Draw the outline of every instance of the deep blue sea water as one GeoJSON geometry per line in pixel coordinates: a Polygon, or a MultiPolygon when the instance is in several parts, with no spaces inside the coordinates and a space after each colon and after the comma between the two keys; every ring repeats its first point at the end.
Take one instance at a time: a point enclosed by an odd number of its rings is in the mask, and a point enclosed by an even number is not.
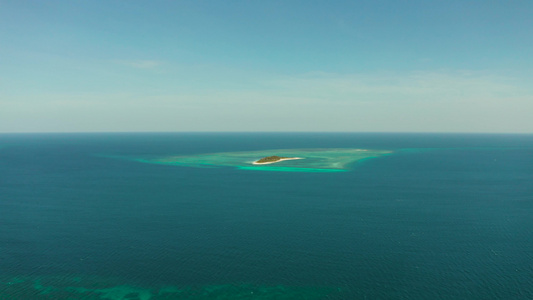
{"type": "Polygon", "coordinates": [[[253,133],[168,133],[114,134],[0,134],[0,299],[371,299],[533,299],[533,135],[287,133],[281,134],[253,133]],[[347,172],[322,173],[249,171],[232,168],[198,168],[152,164],[112,157],[163,156],[289,148],[359,148],[393,150],[394,154],[358,162],[347,172]]]}

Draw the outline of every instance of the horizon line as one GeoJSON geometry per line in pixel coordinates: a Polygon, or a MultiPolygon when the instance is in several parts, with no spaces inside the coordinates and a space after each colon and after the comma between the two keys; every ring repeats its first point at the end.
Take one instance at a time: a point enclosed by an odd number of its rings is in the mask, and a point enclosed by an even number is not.
{"type": "Polygon", "coordinates": [[[304,134],[308,133],[311,134],[390,134],[454,134],[458,135],[463,134],[467,135],[470,134],[495,135],[533,135],[533,132],[488,132],[474,131],[470,132],[422,131],[45,131],[41,132],[37,131],[3,132],[0,131],[0,135],[32,134],[170,134],[174,133],[179,134],[240,134],[304,134]]]}

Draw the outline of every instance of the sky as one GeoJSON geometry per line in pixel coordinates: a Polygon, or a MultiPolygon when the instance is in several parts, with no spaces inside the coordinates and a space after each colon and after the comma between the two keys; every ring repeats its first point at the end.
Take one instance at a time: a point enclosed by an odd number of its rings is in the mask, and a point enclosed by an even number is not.
{"type": "Polygon", "coordinates": [[[533,1],[478,1],[456,0],[294,1],[290,0],[248,1],[99,1],[40,1],[0,0],[0,132],[188,132],[202,131],[297,132],[301,131],[382,132],[454,132],[533,133],[533,1]]]}

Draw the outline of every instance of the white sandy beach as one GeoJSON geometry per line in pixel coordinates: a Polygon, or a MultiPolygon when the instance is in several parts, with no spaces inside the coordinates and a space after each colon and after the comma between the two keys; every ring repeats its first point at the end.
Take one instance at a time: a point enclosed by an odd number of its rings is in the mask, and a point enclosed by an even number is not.
{"type": "Polygon", "coordinates": [[[266,162],[260,163],[256,161],[255,161],[251,164],[258,165],[262,165],[275,163],[286,160],[293,160],[302,159],[304,158],[296,157],[293,157],[289,158],[283,158],[276,161],[266,162]]]}

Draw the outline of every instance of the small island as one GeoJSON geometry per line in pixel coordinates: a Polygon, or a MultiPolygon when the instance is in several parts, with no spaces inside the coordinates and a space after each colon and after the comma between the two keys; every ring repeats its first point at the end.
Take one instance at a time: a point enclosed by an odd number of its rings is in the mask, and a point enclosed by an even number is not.
{"type": "Polygon", "coordinates": [[[286,160],[292,160],[301,159],[303,158],[295,157],[289,157],[271,156],[267,156],[269,157],[265,157],[253,162],[254,165],[270,164],[275,163],[286,160]]]}

